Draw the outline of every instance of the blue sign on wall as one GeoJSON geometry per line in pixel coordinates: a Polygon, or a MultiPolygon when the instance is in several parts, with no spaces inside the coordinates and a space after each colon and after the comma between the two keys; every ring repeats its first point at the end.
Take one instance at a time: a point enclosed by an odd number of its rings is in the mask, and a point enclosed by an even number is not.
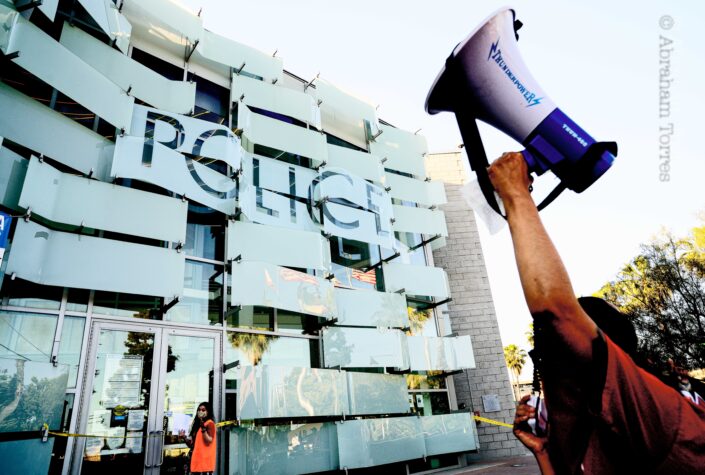
{"type": "Polygon", "coordinates": [[[2,261],[7,243],[12,220],[12,216],[0,211],[0,265],[2,261]]]}

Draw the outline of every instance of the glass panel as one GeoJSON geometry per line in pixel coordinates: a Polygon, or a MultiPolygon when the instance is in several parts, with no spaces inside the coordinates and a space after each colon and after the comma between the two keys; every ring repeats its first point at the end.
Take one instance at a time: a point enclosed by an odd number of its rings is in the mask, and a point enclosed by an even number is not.
{"type": "Polygon", "coordinates": [[[445,299],[449,297],[450,291],[447,277],[444,270],[440,268],[414,265],[400,264],[388,263],[390,264],[383,264],[383,270],[385,286],[385,290],[389,292],[395,292],[403,290],[407,295],[415,295],[435,297],[439,299],[445,299]]]}
{"type": "Polygon", "coordinates": [[[354,368],[379,367],[391,367],[402,369],[408,369],[408,357],[406,341],[406,336],[400,330],[384,330],[361,328],[330,327],[322,330],[325,366],[330,367],[336,366],[354,368]]]}
{"type": "Polygon", "coordinates": [[[319,78],[315,80],[315,88],[310,89],[312,95],[322,101],[321,105],[326,105],[337,112],[342,113],[357,120],[365,119],[372,122],[377,123],[376,107],[369,103],[344,91],[326,80],[319,78]]]}
{"type": "Polygon", "coordinates": [[[251,75],[260,77],[270,82],[275,79],[281,79],[283,74],[283,62],[281,58],[266,54],[253,48],[205,30],[204,29],[202,38],[191,60],[197,64],[203,64],[207,66],[210,61],[238,69],[251,75]]]}
{"type": "Polygon", "coordinates": [[[186,439],[200,402],[213,402],[214,366],[215,343],[213,338],[168,335],[168,346],[166,376],[163,383],[165,388],[164,411],[164,461],[161,467],[161,473],[188,474],[183,469],[189,462],[188,454],[190,450],[186,444],[186,439]]]}
{"type": "Polygon", "coordinates": [[[4,416],[0,422],[0,433],[11,432],[36,432],[42,423],[47,423],[52,430],[56,430],[61,426],[64,406],[64,396],[68,374],[68,367],[64,365],[55,366],[49,362],[29,361],[25,359],[14,359],[3,354],[0,359],[0,413],[4,416]]]}
{"type": "Polygon", "coordinates": [[[384,414],[401,414],[410,412],[407,397],[407,390],[405,378],[401,375],[365,373],[346,371],[350,404],[349,415],[384,414]]]}
{"type": "Polygon", "coordinates": [[[170,310],[166,313],[165,320],[176,322],[184,322],[215,325],[220,325],[222,321],[223,309],[223,267],[195,261],[186,261],[183,288],[183,298],[170,310]]]}
{"type": "Polygon", "coordinates": [[[21,278],[41,284],[133,293],[137,292],[170,298],[181,294],[183,285],[180,277],[183,273],[184,255],[174,250],[50,230],[33,222],[18,221],[6,271],[10,275],[14,272],[21,278]]]}
{"type": "Polygon", "coordinates": [[[436,414],[446,414],[450,413],[449,401],[447,392],[432,392],[428,393],[420,392],[415,392],[408,395],[413,400],[412,404],[414,405],[413,412],[420,416],[430,416],[436,414]]]}
{"type": "Polygon", "coordinates": [[[325,218],[323,228],[326,233],[352,240],[364,242],[389,248],[394,248],[392,227],[389,219],[392,215],[381,215],[377,212],[365,210],[332,202],[327,202],[322,205],[325,218]]]}
{"type": "Polygon", "coordinates": [[[2,296],[7,299],[7,305],[13,306],[44,309],[59,310],[63,292],[61,287],[38,285],[22,279],[17,278],[13,280],[10,274],[5,274],[3,278],[2,291],[2,296]]]}
{"type": "Polygon", "coordinates": [[[185,238],[185,228],[187,205],[180,199],[172,198],[63,173],[48,164],[32,156],[19,203],[24,208],[31,208],[33,213],[53,222],[102,230],[172,242],[183,242],[185,238]]]}
{"type": "Polygon", "coordinates": [[[113,143],[87,128],[80,125],[67,117],[16,91],[0,81],[0,110],[12,110],[14,114],[0,114],[0,128],[3,132],[4,137],[33,150],[87,175],[92,171],[98,180],[107,180],[110,170],[110,165],[115,147],[113,143]]]}
{"type": "Polygon", "coordinates": [[[237,139],[227,127],[210,122],[141,106],[134,106],[134,125],[129,135],[118,137],[111,172],[112,177],[131,178],[153,184],[229,215],[236,213],[237,184],[234,179],[214,169],[216,165],[221,167],[229,166],[233,169],[240,169],[240,148],[237,139]]]}
{"type": "Polygon", "coordinates": [[[429,336],[433,337],[438,336],[434,316],[433,310],[416,308],[410,306],[406,308],[409,321],[409,328],[408,335],[429,336]]]}
{"type": "Polygon", "coordinates": [[[122,4],[122,12],[133,25],[133,27],[149,28],[152,37],[144,40],[154,42],[157,38],[165,39],[179,45],[192,44],[201,38],[203,34],[202,19],[194,13],[181,5],[176,6],[168,0],[125,0],[122,4]]]}
{"type": "Polygon", "coordinates": [[[375,290],[377,287],[377,282],[378,269],[374,269],[367,272],[359,269],[353,269],[333,263],[332,266],[332,272],[334,276],[333,283],[338,287],[343,287],[366,290],[375,290]]]}
{"type": "Polygon", "coordinates": [[[394,231],[426,234],[448,236],[448,232],[444,212],[437,210],[432,210],[424,208],[393,205],[393,212],[395,220],[393,225],[394,231]]]}
{"type": "Polygon", "coordinates": [[[82,473],[97,474],[111,472],[117,463],[124,473],[142,473],[144,466],[144,451],[150,400],[152,389],[151,385],[154,356],[154,333],[111,330],[101,330],[97,340],[98,346],[95,365],[95,376],[88,403],[86,433],[97,437],[90,437],[85,440],[82,473]]]}
{"type": "Polygon", "coordinates": [[[335,289],[338,324],[349,326],[394,327],[399,327],[403,328],[409,326],[409,319],[407,314],[405,297],[399,294],[394,294],[369,290],[359,290],[335,289]]]}
{"type": "Polygon", "coordinates": [[[236,381],[239,375],[238,364],[242,366],[262,365],[300,367],[319,367],[319,339],[291,338],[240,332],[228,332],[224,350],[226,370],[226,389],[233,389],[237,386],[236,381]]]}
{"type": "Polygon", "coordinates": [[[350,469],[373,466],[413,459],[422,458],[426,455],[423,433],[421,431],[421,423],[417,417],[388,418],[355,420],[336,423],[338,441],[340,466],[350,469]]]}
{"type": "MultiPolygon", "coordinates": [[[[48,472],[51,475],[58,474],[62,471],[64,463],[66,460],[66,452],[68,437],[54,437],[54,447],[52,451],[50,466],[48,472]]],[[[62,421],[58,428],[59,431],[64,432],[69,432],[72,415],[74,409],[75,395],[72,393],[68,393],[64,395],[62,407],[62,421]]]]}
{"type": "Polygon", "coordinates": [[[265,426],[253,428],[234,428],[230,430],[228,454],[228,473],[235,473],[245,475],[293,475],[334,470],[338,470],[338,445],[336,435],[336,425],[329,423],[314,423],[310,424],[297,424],[282,426],[265,426]]]}
{"type": "Polygon", "coordinates": [[[457,337],[453,338],[452,343],[456,358],[456,363],[459,368],[466,369],[470,369],[476,367],[471,338],[469,335],[462,335],[457,337]]]}
{"type": "Polygon", "coordinates": [[[30,314],[5,312],[0,313],[0,358],[22,359],[28,361],[50,361],[52,348],[58,317],[51,315],[30,314]]]}
{"type": "Polygon", "coordinates": [[[430,371],[425,374],[406,374],[407,387],[411,390],[426,389],[446,389],[446,378],[445,373],[430,371]]]}
{"type": "Polygon", "coordinates": [[[428,264],[425,253],[424,248],[420,247],[412,251],[408,250],[411,248],[418,245],[422,242],[422,238],[421,234],[402,232],[395,232],[395,237],[397,241],[397,249],[401,250],[401,255],[397,263],[411,264],[425,266],[428,264]]]}
{"type": "Polygon", "coordinates": [[[22,17],[18,17],[17,22],[13,27],[10,44],[4,53],[10,53],[21,49],[22,54],[13,61],[23,68],[73,99],[119,129],[129,130],[132,117],[132,108],[134,104],[134,98],[126,94],[108,78],[88,65],[57,42],[50,36],[22,17]]]}
{"type": "Polygon", "coordinates": [[[286,268],[259,262],[240,262],[232,265],[232,305],[258,305],[272,307],[310,315],[331,318],[335,315],[335,302],[333,292],[333,284],[325,279],[286,268]]]}
{"type": "Polygon", "coordinates": [[[241,419],[246,420],[268,418],[285,418],[329,416],[341,416],[348,412],[348,394],[344,372],[334,370],[273,366],[242,367],[238,404],[241,419]]]}
{"type": "Polygon", "coordinates": [[[184,247],[184,251],[187,255],[209,259],[223,261],[225,244],[225,220],[223,215],[219,212],[211,210],[205,207],[189,203],[188,220],[186,230],[186,239],[184,247]]]}
{"type": "Polygon", "coordinates": [[[408,462],[408,469],[410,474],[422,472],[427,472],[431,470],[437,470],[443,468],[455,468],[460,467],[459,455],[455,454],[448,454],[446,455],[431,456],[426,458],[426,460],[417,460],[408,462]]]}
{"type": "Polygon", "coordinates": [[[231,222],[228,227],[228,261],[239,257],[246,261],[261,261],[283,266],[309,269],[330,270],[330,246],[328,240],[318,232],[314,232],[292,229],[286,229],[246,222],[231,222]]]}
{"type": "Polygon", "coordinates": [[[58,356],[58,363],[69,365],[69,371],[68,388],[74,388],[76,385],[81,354],[85,323],[85,318],[65,316],[63,322],[61,338],[58,356]]]}
{"type": "Polygon", "coordinates": [[[61,44],[95,69],[107,77],[125,91],[129,89],[131,95],[157,108],[184,114],[188,114],[193,110],[195,103],[196,84],[192,82],[169,80],[118,51],[105,44],[77,28],[65,23],[61,35],[61,44]]]}
{"type": "Polygon", "coordinates": [[[387,161],[384,164],[385,168],[407,173],[419,178],[424,179],[426,175],[424,160],[424,155],[428,152],[426,140],[423,136],[414,134],[391,126],[380,125],[381,135],[374,140],[370,142],[370,152],[381,157],[386,157],[387,161]]]}
{"type": "Polygon", "coordinates": [[[239,102],[246,105],[285,115],[299,120],[320,129],[320,112],[312,97],[304,93],[246,77],[241,75],[234,75],[233,80],[233,87],[231,93],[232,102],[239,102]]]}
{"type": "MultiPolygon", "coordinates": [[[[57,0],[50,0],[35,4],[30,0],[15,0],[14,3],[16,8],[23,6],[29,8],[37,7],[49,20],[54,21],[59,1],[57,0]]],[[[30,13],[34,10],[30,10],[30,13]]]]}
{"type": "Polygon", "coordinates": [[[325,161],[327,157],[327,143],[324,135],[314,130],[309,130],[258,114],[252,112],[246,107],[238,107],[238,128],[243,129],[243,147],[250,152],[254,151],[252,147],[256,144],[271,147],[276,149],[301,155],[310,159],[317,165],[325,161]]]}
{"type": "Polygon", "coordinates": [[[450,371],[454,371],[462,369],[474,368],[474,359],[472,355],[472,348],[469,335],[461,337],[434,337],[412,336],[407,338],[410,361],[410,369],[413,371],[431,371],[435,370],[450,371]],[[457,349],[461,352],[459,360],[457,349]]]}
{"type": "Polygon", "coordinates": [[[41,439],[17,440],[3,441],[0,445],[0,456],[5,467],[21,467],[21,473],[47,473],[51,461],[51,457],[56,437],[50,437],[46,443],[42,443],[41,439]]]}
{"type": "Polygon", "coordinates": [[[274,331],[274,309],[270,308],[254,306],[245,306],[241,308],[235,307],[230,309],[226,317],[226,322],[228,326],[246,329],[253,329],[269,331],[274,331]]]}
{"type": "Polygon", "coordinates": [[[25,178],[27,172],[28,160],[4,147],[0,147],[0,203],[7,208],[15,210],[19,210],[19,200],[25,178]]]}
{"type": "Polygon", "coordinates": [[[93,303],[93,314],[100,314],[140,318],[154,318],[157,314],[157,310],[161,308],[163,303],[163,299],[148,296],[129,294],[110,292],[95,291],[93,303]]]}
{"type": "Polygon", "coordinates": [[[356,151],[349,148],[328,144],[328,151],[327,166],[342,168],[364,179],[380,184],[385,184],[384,174],[384,170],[379,157],[365,152],[356,151]]]}
{"type": "Polygon", "coordinates": [[[420,418],[427,455],[435,455],[439,454],[470,451],[477,449],[475,423],[470,414],[466,413],[457,413],[455,414],[436,415],[429,417],[422,417],[420,418]]]}
{"type": "Polygon", "coordinates": [[[291,312],[284,310],[277,310],[276,313],[277,327],[277,331],[281,333],[304,334],[315,335],[317,330],[319,330],[326,320],[310,316],[291,312]]]}
{"type": "Polygon", "coordinates": [[[385,185],[391,188],[390,193],[393,198],[429,206],[443,204],[447,202],[443,182],[437,181],[427,182],[407,177],[392,173],[387,173],[385,179],[385,185]]]}
{"type": "Polygon", "coordinates": [[[128,21],[119,11],[115,3],[109,0],[100,0],[96,1],[88,0],[79,0],[79,2],[86,10],[96,23],[110,38],[116,42],[116,46],[124,53],[127,53],[131,31],[131,26],[128,21]]]}

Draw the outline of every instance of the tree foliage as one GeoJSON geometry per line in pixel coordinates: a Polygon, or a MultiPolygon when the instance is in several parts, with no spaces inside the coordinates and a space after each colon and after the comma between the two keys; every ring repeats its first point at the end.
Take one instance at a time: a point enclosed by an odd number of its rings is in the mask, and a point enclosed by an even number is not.
{"type": "Polygon", "coordinates": [[[595,295],[607,299],[630,317],[636,328],[641,353],[656,363],[663,364],[670,358],[679,366],[690,369],[705,367],[705,226],[693,229],[687,238],[677,239],[669,233],[641,246],[641,252],[635,257],[619,272],[614,280],[604,285],[595,295]]]}
{"type": "Polygon", "coordinates": [[[511,344],[504,347],[504,354],[506,363],[514,378],[515,398],[518,398],[516,392],[518,388],[518,378],[526,361],[527,355],[526,351],[518,347],[514,344],[511,344]]]}

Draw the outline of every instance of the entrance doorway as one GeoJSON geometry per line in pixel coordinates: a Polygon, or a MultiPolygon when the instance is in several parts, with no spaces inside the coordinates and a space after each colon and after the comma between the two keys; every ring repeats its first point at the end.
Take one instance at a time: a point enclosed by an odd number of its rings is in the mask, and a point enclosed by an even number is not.
{"type": "Polygon", "coordinates": [[[220,353],[220,333],[162,326],[153,324],[94,320],[92,327],[88,353],[87,370],[80,408],[79,425],[81,433],[90,435],[77,440],[72,473],[85,475],[119,473],[171,474],[180,475],[188,472],[188,453],[187,438],[192,420],[200,403],[208,400],[215,409],[220,407],[220,372],[216,370],[220,353]]]}

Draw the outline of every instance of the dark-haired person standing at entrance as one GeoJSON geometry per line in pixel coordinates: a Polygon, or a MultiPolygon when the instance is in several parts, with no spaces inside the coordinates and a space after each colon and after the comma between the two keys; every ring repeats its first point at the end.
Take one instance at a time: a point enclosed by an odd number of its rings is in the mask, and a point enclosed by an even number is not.
{"type": "Polygon", "coordinates": [[[191,474],[210,474],[215,472],[216,460],[216,428],[212,408],[209,402],[202,402],[198,407],[196,415],[193,421],[190,433],[191,440],[193,441],[193,447],[191,455],[190,470],[191,474]]]}

